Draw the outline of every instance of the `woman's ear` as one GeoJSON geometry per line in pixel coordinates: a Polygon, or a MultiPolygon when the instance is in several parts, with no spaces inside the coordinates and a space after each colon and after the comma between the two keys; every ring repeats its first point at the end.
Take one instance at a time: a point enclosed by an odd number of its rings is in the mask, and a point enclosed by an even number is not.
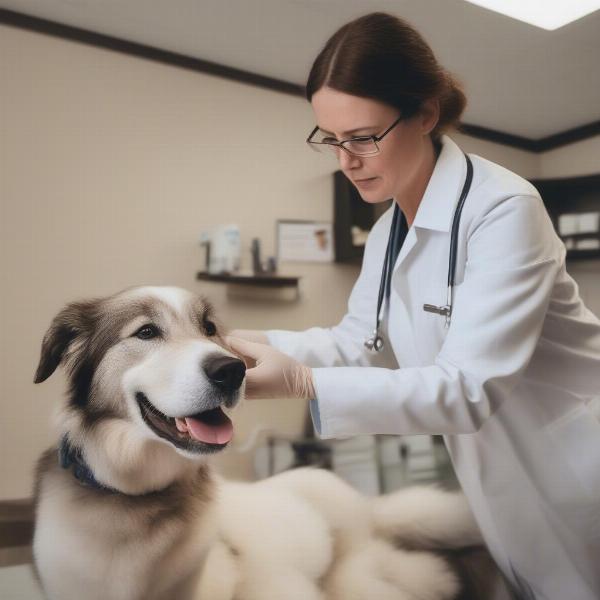
{"type": "Polygon", "coordinates": [[[440,115],[440,104],[438,98],[433,98],[425,101],[422,104],[419,112],[421,121],[421,131],[423,135],[429,135],[437,125],[440,115]]]}
{"type": "Polygon", "coordinates": [[[65,357],[69,348],[76,339],[81,339],[92,332],[95,312],[98,300],[70,303],[59,312],[53,320],[43,339],[40,360],[34,378],[34,383],[41,383],[51,376],[65,357]]]}

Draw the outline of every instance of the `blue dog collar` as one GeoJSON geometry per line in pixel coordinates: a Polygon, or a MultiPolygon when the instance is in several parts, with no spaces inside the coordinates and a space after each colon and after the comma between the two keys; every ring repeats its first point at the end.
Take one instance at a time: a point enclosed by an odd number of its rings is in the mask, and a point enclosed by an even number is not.
{"type": "Polygon", "coordinates": [[[83,457],[80,449],[72,446],[69,441],[67,435],[64,435],[61,441],[58,452],[59,464],[63,469],[70,470],[74,476],[81,484],[94,489],[115,493],[121,493],[114,488],[104,485],[97,481],[83,457]]]}

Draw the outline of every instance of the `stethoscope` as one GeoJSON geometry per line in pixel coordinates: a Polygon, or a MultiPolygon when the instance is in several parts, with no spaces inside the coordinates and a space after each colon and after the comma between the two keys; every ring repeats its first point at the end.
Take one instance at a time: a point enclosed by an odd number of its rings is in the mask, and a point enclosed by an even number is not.
{"type": "MultiPolygon", "coordinates": [[[[365,347],[370,350],[381,351],[384,346],[384,340],[379,331],[383,312],[384,297],[388,307],[391,288],[391,279],[395,263],[404,239],[408,231],[408,227],[404,214],[400,212],[399,205],[395,203],[393,216],[383,266],[378,298],[376,321],[376,326],[371,337],[364,341],[365,347]]],[[[445,317],[445,325],[447,329],[450,325],[451,320],[453,297],[453,291],[455,280],[457,247],[461,212],[471,186],[473,175],[473,166],[469,157],[465,154],[467,166],[467,172],[464,184],[454,214],[451,232],[447,292],[447,301],[445,305],[439,306],[428,304],[423,304],[423,311],[438,314],[445,317]]]]}

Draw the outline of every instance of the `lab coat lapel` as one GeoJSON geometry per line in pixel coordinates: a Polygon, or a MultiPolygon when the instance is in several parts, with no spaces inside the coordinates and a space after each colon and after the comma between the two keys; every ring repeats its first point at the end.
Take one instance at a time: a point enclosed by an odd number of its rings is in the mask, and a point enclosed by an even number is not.
{"type": "Polygon", "coordinates": [[[465,180],[466,172],[466,161],[462,150],[447,136],[442,136],[442,148],[420,204],[412,227],[446,232],[450,232],[455,209],[465,180]]]}
{"type": "Polygon", "coordinates": [[[442,148],[420,204],[413,223],[407,234],[394,267],[394,272],[400,267],[419,240],[418,229],[428,229],[449,233],[456,205],[458,201],[466,173],[466,163],[462,150],[447,136],[441,136],[442,148]]]}
{"type": "Polygon", "coordinates": [[[415,229],[411,227],[407,233],[406,237],[403,243],[399,253],[394,267],[394,271],[399,267],[411,250],[415,245],[417,241],[417,238],[415,229]]]}
{"type": "Polygon", "coordinates": [[[466,162],[460,149],[448,136],[442,136],[442,149],[412,225],[408,232],[394,267],[392,283],[396,293],[391,300],[393,310],[390,316],[390,336],[395,331],[410,331],[412,335],[403,335],[401,340],[394,340],[396,356],[400,364],[407,366],[416,366],[430,360],[436,355],[446,334],[442,320],[429,320],[425,323],[421,322],[421,308],[424,303],[436,298],[439,303],[444,302],[447,270],[447,265],[440,269],[440,251],[446,256],[449,250],[451,224],[466,173],[466,162]],[[430,335],[416,335],[421,326],[434,327],[430,335]],[[439,284],[441,290],[440,294],[433,293],[439,284]],[[412,264],[419,272],[409,272],[412,264]],[[413,253],[413,261],[406,260],[413,253]]]}

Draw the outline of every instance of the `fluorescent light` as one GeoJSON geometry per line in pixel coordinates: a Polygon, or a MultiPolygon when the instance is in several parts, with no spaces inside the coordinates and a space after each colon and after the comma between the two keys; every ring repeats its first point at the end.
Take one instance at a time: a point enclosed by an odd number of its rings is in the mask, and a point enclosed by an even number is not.
{"type": "Polygon", "coordinates": [[[466,0],[472,3],[488,9],[547,30],[554,30],[593,12],[600,9],[600,0],[466,0]]]}

